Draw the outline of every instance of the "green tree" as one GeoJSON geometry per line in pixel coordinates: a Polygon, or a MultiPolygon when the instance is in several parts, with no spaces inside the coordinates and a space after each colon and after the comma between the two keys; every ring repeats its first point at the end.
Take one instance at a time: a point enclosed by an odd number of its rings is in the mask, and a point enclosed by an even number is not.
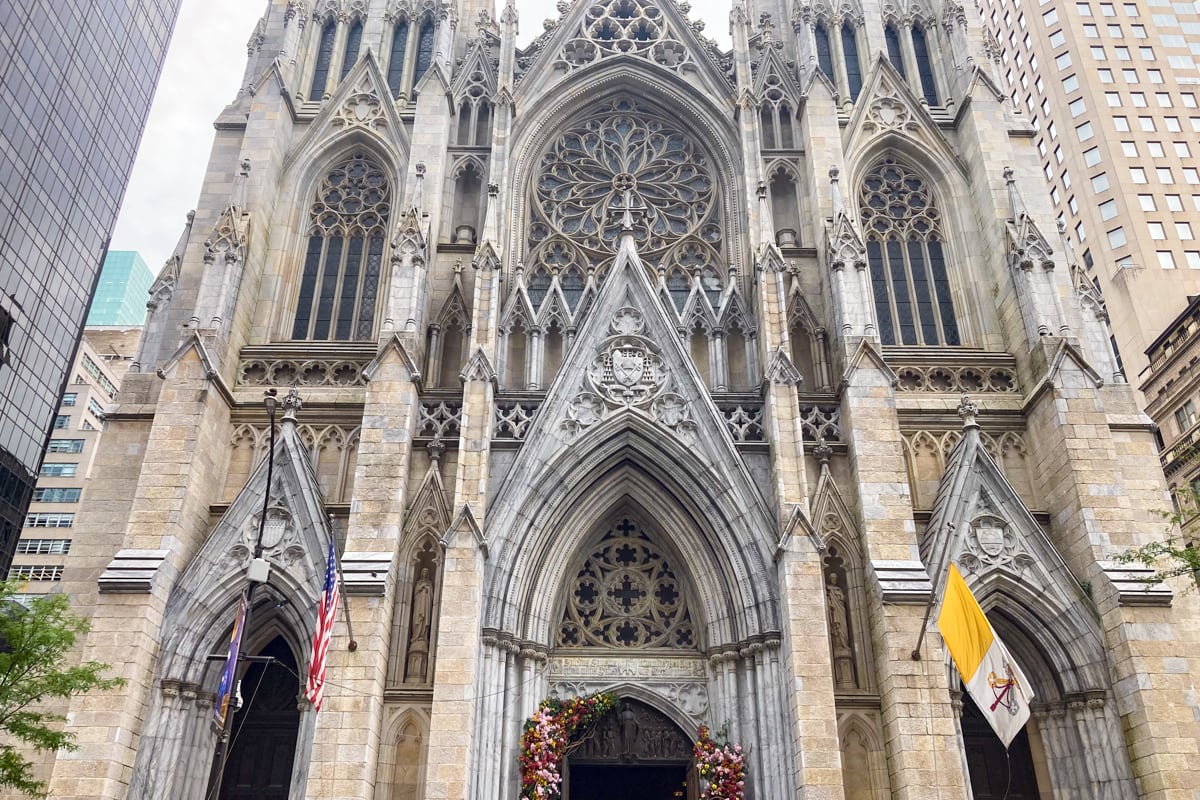
{"type": "Polygon", "coordinates": [[[47,797],[47,784],[33,779],[33,764],[22,755],[21,746],[30,747],[37,751],[72,750],[77,748],[74,735],[60,729],[65,717],[45,711],[44,701],[64,699],[95,689],[108,689],[123,685],[124,680],[103,677],[109,666],[98,661],[69,666],[67,660],[79,637],[89,632],[89,622],[71,612],[66,595],[38,597],[23,605],[15,600],[16,583],[0,582],[0,788],[9,787],[34,798],[47,797]]]}
{"type": "Polygon", "coordinates": [[[1200,591],[1200,545],[1191,536],[1198,531],[1184,533],[1180,530],[1200,513],[1200,479],[1191,485],[1176,492],[1176,511],[1162,514],[1169,526],[1169,535],[1165,539],[1127,550],[1117,556],[1116,561],[1124,563],[1139,563],[1151,569],[1155,572],[1147,581],[1156,584],[1175,577],[1189,578],[1200,591]]]}

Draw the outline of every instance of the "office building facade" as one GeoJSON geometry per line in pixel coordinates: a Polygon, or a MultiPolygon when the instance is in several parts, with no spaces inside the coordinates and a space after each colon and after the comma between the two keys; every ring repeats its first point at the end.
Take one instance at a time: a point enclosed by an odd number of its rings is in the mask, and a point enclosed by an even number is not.
{"type": "Polygon", "coordinates": [[[180,0],[141,0],[129,3],[101,3],[96,0],[33,0],[19,4],[7,3],[0,12],[0,52],[6,54],[0,72],[0,105],[4,110],[0,133],[0,378],[0,567],[8,565],[23,521],[42,454],[79,338],[145,121],[180,0]]]}
{"type": "Polygon", "coordinates": [[[1034,126],[1034,141],[1063,236],[1080,265],[1077,289],[1105,312],[1129,383],[1140,386],[1149,364],[1145,351],[1185,306],[1187,296],[1200,293],[1200,10],[1195,3],[1164,0],[1044,0],[1038,4],[1000,0],[978,1],[997,80],[1017,111],[1034,126]]]}

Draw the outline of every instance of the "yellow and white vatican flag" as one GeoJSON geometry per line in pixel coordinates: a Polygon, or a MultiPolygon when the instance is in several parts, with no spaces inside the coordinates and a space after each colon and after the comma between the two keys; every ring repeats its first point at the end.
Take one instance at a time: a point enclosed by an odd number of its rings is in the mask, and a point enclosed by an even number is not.
{"type": "Polygon", "coordinates": [[[938,621],[938,628],[955,663],[968,692],[997,735],[1007,748],[1030,717],[1030,702],[1035,698],[1029,683],[995,632],[955,565],[951,562],[938,621]]]}

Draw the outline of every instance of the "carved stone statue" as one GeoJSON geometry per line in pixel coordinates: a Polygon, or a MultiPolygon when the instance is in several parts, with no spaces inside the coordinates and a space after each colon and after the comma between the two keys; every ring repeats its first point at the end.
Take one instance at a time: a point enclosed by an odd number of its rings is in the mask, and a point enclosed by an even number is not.
{"type": "Polygon", "coordinates": [[[834,673],[835,685],[839,688],[855,688],[857,684],[854,668],[852,647],[849,632],[849,619],[847,601],[844,588],[838,585],[838,573],[829,571],[826,576],[826,590],[827,610],[834,663],[834,673]]]}
{"type": "Polygon", "coordinates": [[[433,600],[433,582],[428,568],[423,568],[414,586],[412,598],[409,645],[405,680],[411,682],[425,682],[428,678],[428,661],[431,619],[433,600]]]}
{"type": "Polygon", "coordinates": [[[423,568],[414,588],[412,604],[412,617],[410,641],[428,641],[432,609],[433,585],[428,568],[423,568]]]}

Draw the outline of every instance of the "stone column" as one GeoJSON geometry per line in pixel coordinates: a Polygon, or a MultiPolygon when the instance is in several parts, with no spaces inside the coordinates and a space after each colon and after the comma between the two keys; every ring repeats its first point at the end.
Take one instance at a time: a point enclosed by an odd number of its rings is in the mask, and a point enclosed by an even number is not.
{"type": "MultiPolygon", "coordinates": [[[[315,720],[315,731],[306,796],[310,798],[369,797],[376,780],[383,720],[383,687],[386,683],[390,648],[403,646],[404,633],[393,642],[392,614],[400,584],[400,566],[393,560],[382,597],[349,597],[350,617],[358,647],[349,651],[349,637],[339,612],[327,660],[328,682],[322,707],[315,720]]],[[[355,499],[350,512],[343,560],[354,558],[355,553],[397,553],[403,532],[412,441],[420,411],[416,382],[419,377],[412,359],[397,338],[389,341],[370,368],[355,473],[355,499]]]]}
{"type": "Polygon", "coordinates": [[[944,666],[944,655],[937,637],[928,636],[919,662],[912,657],[929,595],[906,598],[889,590],[889,573],[897,567],[920,569],[918,543],[891,372],[870,357],[863,357],[848,370],[842,404],[843,436],[848,439],[851,481],[858,486],[861,514],[862,549],[867,565],[867,610],[882,711],[884,741],[893,799],[963,798],[965,791],[960,744],[944,666]]]}

